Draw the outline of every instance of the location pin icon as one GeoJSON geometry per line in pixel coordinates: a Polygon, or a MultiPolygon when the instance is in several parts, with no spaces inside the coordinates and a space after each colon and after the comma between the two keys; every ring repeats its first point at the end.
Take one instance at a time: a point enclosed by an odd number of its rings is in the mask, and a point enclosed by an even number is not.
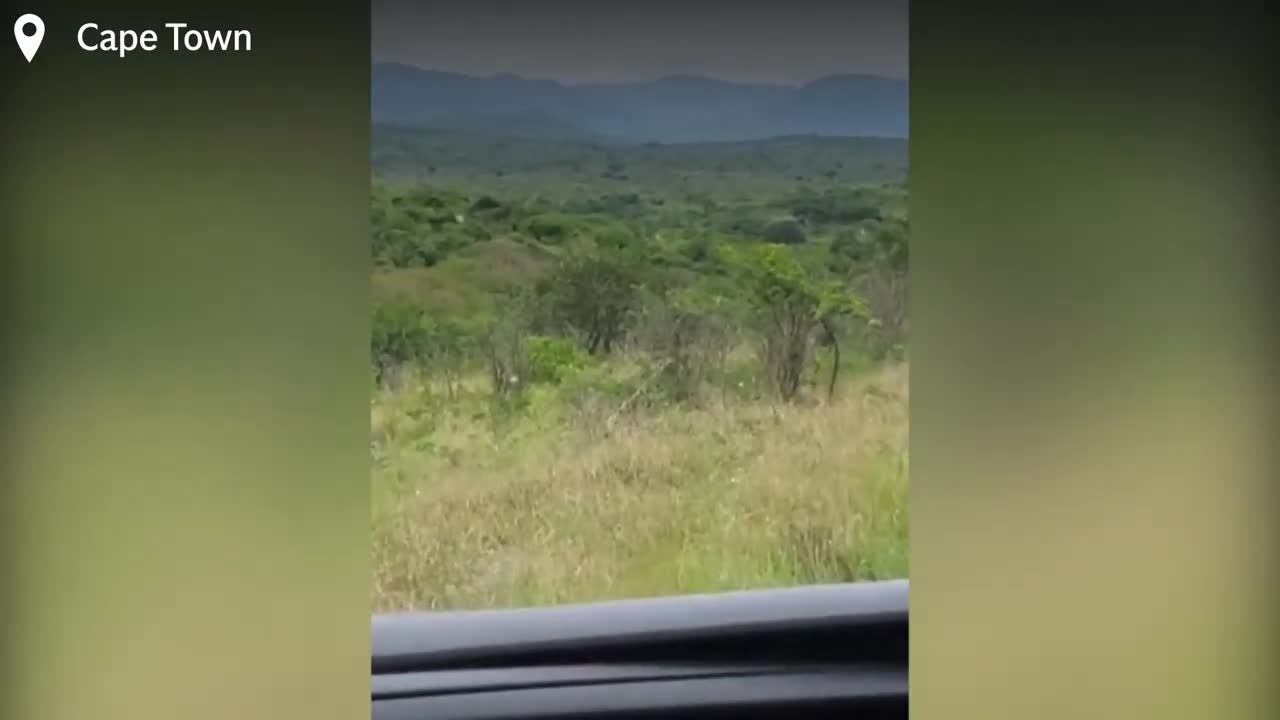
{"type": "Polygon", "coordinates": [[[15,38],[23,54],[28,62],[32,61],[41,44],[45,31],[44,23],[39,17],[33,14],[25,14],[18,18],[14,27],[15,38]]]}

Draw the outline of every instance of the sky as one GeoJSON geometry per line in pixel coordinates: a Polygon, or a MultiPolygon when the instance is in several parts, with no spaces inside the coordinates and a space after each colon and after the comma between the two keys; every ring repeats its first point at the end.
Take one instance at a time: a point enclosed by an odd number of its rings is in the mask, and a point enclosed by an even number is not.
{"type": "Polygon", "coordinates": [[[908,70],[907,0],[637,0],[467,0],[411,2],[407,0],[374,0],[372,10],[372,54],[374,62],[401,62],[433,69],[485,76],[505,72],[572,83],[642,81],[679,73],[741,81],[798,84],[835,73],[864,73],[906,79],[908,70]]]}

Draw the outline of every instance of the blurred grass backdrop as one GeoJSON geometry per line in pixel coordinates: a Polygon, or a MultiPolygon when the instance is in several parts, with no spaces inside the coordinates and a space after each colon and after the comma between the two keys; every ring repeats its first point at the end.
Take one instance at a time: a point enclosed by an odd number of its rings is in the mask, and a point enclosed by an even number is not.
{"type": "Polygon", "coordinates": [[[1268,77],[1261,4],[1204,6],[1079,3],[1049,10],[1032,3],[950,7],[913,1],[911,103],[912,323],[912,709],[915,717],[959,720],[1275,717],[1275,543],[1276,338],[1274,300],[1276,217],[1274,78],[1268,77]]]}
{"type": "MultiPolygon", "coordinates": [[[[982,718],[1274,717],[1265,683],[1275,677],[1273,567],[1274,328],[1264,281],[1274,277],[1274,140],[1259,16],[1233,15],[1229,4],[1197,17],[1167,6],[1124,14],[1117,3],[1044,16],[1028,5],[941,8],[919,0],[912,5],[913,429],[913,706],[919,717],[982,718]]],[[[79,55],[64,25],[90,12],[46,13],[47,38],[36,64],[4,57],[0,233],[5,239],[4,518],[5,665],[0,717],[358,718],[368,711],[367,5],[303,16],[225,4],[219,12],[254,29],[255,53],[238,57],[150,55],[121,60],[79,55]]]]}
{"type": "Polygon", "coordinates": [[[0,225],[7,246],[3,282],[14,311],[3,342],[10,363],[3,387],[6,422],[3,513],[6,600],[1,716],[8,718],[354,718],[368,714],[368,310],[368,4],[342,1],[314,11],[276,12],[259,3],[230,2],[211,10],[110,5],[36,9],[47,25],[43,47],[29,66],[5,38],[0,225]],[[210,29],[249,28],[254,50],[244,54],[177,54],[165,49],[169,20],[210,29]],[[75,45],[76,28],[91,20],[106,28],[158,29],[162,49],[126,57],[81,52],[75,45]]]}

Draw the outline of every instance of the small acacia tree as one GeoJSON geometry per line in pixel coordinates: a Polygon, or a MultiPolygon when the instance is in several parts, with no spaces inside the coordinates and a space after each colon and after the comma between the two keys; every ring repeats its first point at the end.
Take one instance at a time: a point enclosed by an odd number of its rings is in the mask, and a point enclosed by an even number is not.
{"type": "Polygon", "coordinates": [[[539,292],[547,301],[551,319],[579,337],[585,349],[593,355],[609,354],[624,336],[636,301],[637,274],[632,263],[622,254],[601,251],[569,256],[552,275],[540,283],[539,292]]]}
{"type": "Polygon", "coordinates": [[[841,357],[839,341],[839,328],[842,321],[850,319],[864,323],[869,317],[867,305],[863,299],[837,282],[829,282],[820,289],[816,319],[821,331],[820,337],[822,342],[830,346],[833,352],[833,359],[827,392],[828,401],[833,399],[841,363],[841,357]]]}
{"type": "Polygon", "coordinates": [[[806,270],[785,247],[770,244],[741,261],[753,302],[762,317],[765,367],[768,379],[782,400],[791,401],[798,395],[816,331],[822,329],[822,339],[833,347],[835,357],[827,395],[833,395],[839,367],[838,318],[866,316],[864,302],[837,282],[825,280],[806,270]]]}

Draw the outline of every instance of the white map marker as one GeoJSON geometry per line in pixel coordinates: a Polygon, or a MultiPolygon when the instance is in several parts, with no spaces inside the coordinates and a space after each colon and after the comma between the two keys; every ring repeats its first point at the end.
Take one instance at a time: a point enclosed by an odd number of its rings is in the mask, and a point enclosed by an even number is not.
{"type": "Polygon", "coordinates": [[[44,23],[39,17],[33,14],[25,14],[17,19],[14,28],[15,39],[28,62],[32,61],[41,44],[45,31],[44,23]]]}

